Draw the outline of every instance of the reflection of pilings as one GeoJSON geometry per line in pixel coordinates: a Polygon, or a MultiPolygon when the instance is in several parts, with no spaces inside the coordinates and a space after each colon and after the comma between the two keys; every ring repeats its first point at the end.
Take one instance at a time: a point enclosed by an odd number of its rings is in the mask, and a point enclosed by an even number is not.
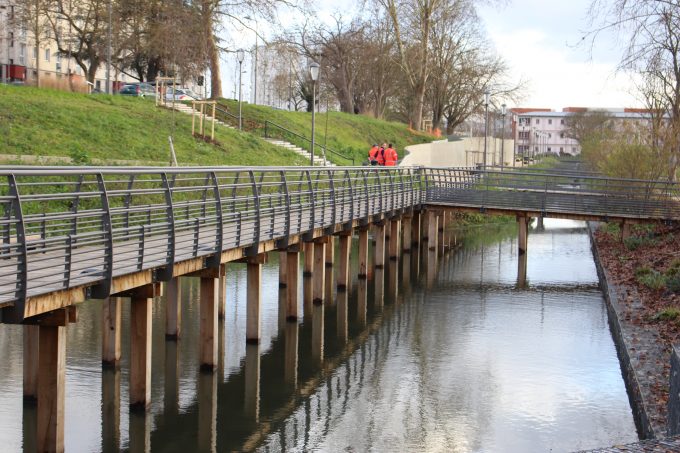
{"type": "Polygon", "coordinates": [[[288,322],[285,327],[284,338],[285,345],[284,374],[284,382],[289,389],[294,389],[297,384],[298,349],[299,326],[298,326],[297,322],[288,322]]]}
{"type": "Polygon", "coordinates": [[[23,452],[33,452],[38,451],[37,446],[37,408],[35,404],[25,401],[23,405],[22,423],[23,445],[23,452]]]}
{"type": "Polygon", "coordinates": [[[102,364],[106,366],[118,367],[121,355],[121,324],[122,298],[114,297],[110,297],[102,301],[102,364]]]}
{"type": "Polygon", "coordinates": [[[347,340],[348,330],[348,303],[349,295],[347,291],[342,292],[338,293],[337,300],[337,309],[336,313],[337,319],[337,336],[340,343],[345,344],[347,340]]]}
{"type": "Polygon", "coordinates": [[[33,325],[23,325],[23,397],[25,401],[35,401],[37,398],[37,388],[39,364],[39,334],[40,330],[39,326],[33,325]]]}
{"type": "MultiPolygon", "coordinates": [[[[367,309],[367,285],[368,285],[366,280],[359,280],[358,284],[357,293],[357,323],[362,327],[364,327],[366,323],[367,309]]],[[[383,270],[376,270],[376,277],[375,281],[377,285],[378,279],[378,274],[383,275],[383,270]]]]}
{"type": "Polygon", "coordinates": [[[151,451],[151,426],[151,416],[145,411],[134,411],[130,413],[129,424],[129,449],[130,453],[147,453],[151,451]]]}
{"type": "Polygon", "coordinates": [[[164,411],[168,414],[174,415],[178,413],[179,407],[179,350],[177,342],[165,342],[164,386],[164,411]]]}
{"type": "Polygon", "coordinates": [[[364,279],[367,277],[368,269],[368,227],[364,227],[359,229],[359,235],[358,237],[359,241],[358,248],[358,262],[359,270],[358,275],[359,279],[364,279]]]}
{"type": "Polygon", "coordinates": [[[438,259],[436,249],[431,251],[431,249],[427,251],[427,287],[432,288],[436,279],[438,259]]]}
{"type": "Polygon", "coordinates": [[[397,301],[398,289],[398,267],[397,263],[392,263],[387,270],[387,294],[389,299],[394,303],[397,301]]]}
{"type": "Polygon", "coordinates": [[[375,269],[379,269],[384,267],[385,253],[385,245],[386,241],[385,232],[385,225],[382,221],[374,225],[374,234],[375,244],[373,260],[375,269]]]}
{"type": "Polygon", "coordinates": [[[406,256],[402,261],[401,265],[402,265],[401,279],[404,286],[407,290],[410,290],[411,269],[411,263],[412,259],[410,256],[406,256]]]}
{"type": "Polygon", "coordinates": [[[421,253],[421,249],[418,245],[414,245],[411,251],[410,258],[410,265],[411,271],[416,278],[417,279],[420,274],[420,262],[421,258],[420,253],[421,253]]]}
{"type": "Polygon", "coordinates": [[[216,451],[217,418],[217,373],[199,373],[198,380],[198,451],[205,452],[212,452],[216,451]]]}
{"type": "MultiPolygon", "coordinates": [[[[104,453],[120,451],[120,374],[120,370],[116,368],[104,368],[102,371],[102,450],[104,453]]],[[[170,344],[176,345],[174,342],[170,344]]]]}
{"type": "Polygon", "coordinates": [[[313,244],[314,256],[314,269],[312,274],[313,286],[313,292],[312,296],[314,304],[320,304],[324,302],[325,280],[325,262],[326,242],[326,238],[320,238],[313,244]]]}
{"type": "Polygon", "coordinates": [[[245,416],[256,422],[259,420],[260,378],[260,353],[258,345],[246,345],[245,370],[244,412],[245,416]]]}
{"type": "Polygon", "coordinates": [[[349,284],[350,255],[351,247],[351,238],[352,240],[351,232],[349,232],[340,236],[339,247],[339,257],[337,277],[337,287],[338,291],[346,291],[349,284]]]}
{"type": "Polygon", "coordinates": [[[317,305],[313,307],[312,324],[312,349],[311,353],[313,362],[319,365],[323,364],[324,354],[324,305],[317,305]]]}
{"type": "Polygon", "coordinates": [[[166,283],[166,339],[178,339],[181,334],[181,283],[182,279],[179,277],[175,277],[166,283]]]}

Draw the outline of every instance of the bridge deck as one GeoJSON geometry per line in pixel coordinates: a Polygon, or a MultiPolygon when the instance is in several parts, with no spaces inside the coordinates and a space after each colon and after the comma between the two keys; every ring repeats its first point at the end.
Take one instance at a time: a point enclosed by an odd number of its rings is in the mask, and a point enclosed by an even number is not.
{"type": "Polygon", "coordinates": [[[12,305],[10,318],[18,320],[55,308],[76,302],[88,296],[103,297],[122,288],[116,280],[129,275],[135,285],[161,280],[242,257],[244,253],[263,251],[261,244],[268,243],[268,249],[284,246],[287,239],[318,235],[369,222],[381,216],[426,205],[475,211],[526,213],[533,215],[575,218],[651,220],[680,220],[680,191],[677,184],[655,181],[622,180],[570,173],[562,175],[545,172],[483,171],[469,169],[381,168],[170,168],[1,168],[7,183],[0,187],[0,198],[5,214],[0,221],[0,307],[12,305]]]}

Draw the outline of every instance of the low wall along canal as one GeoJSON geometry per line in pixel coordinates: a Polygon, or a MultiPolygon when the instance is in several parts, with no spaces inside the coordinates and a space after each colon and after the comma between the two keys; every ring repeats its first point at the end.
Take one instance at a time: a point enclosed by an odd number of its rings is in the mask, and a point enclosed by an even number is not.
{"type": "MultiPolygon", "coordinates": [[[[227,266],[227,309],[219,327],[219,364],[217,373],[202,373],[196,358],[199,317],[199,278],[184,278],[181,286],[183,335],[176,341],[164,338],[164,298],[154,298],[151,405],[148,412],[130,411],[128,404],[129,335],[123,335],[121,365],[116,369],[101,366],[101,303],[89,301],[80,307],[80,322],[67,327],[65,446],[67,451],[222,451],[245,450],[280,451],[574,451],[637,441],[636,428],[610,328],[585,222],[545,220],[543,228],[532,228],[529,237],[526,284],[518,284],[517,226],[474,227],[458,249],[431,261],[425,248],[386,263],[384,269],[371,269],[366,280],[357,279],[358,263],[352,262],[350,291],[337,293],[332,284],[327,289],[332,296],[323,305],[301,304],[297,322],[286,321],[276,255],[262,268],[261,342],[257,345],[246,344],[246,269],[241,265],[227,266]]],[[[0,435],[4,451],[33,451],[35,407],[22,401],[22,327],[1,325],[0,344],[6,355],[0,371],[0,435]]],[[[311,282],[307,277],[300,287],[300,300],[310,300],[311,282]]],[[[123,333],[129,330],[129,309],[123,308],[123,333]]]]}

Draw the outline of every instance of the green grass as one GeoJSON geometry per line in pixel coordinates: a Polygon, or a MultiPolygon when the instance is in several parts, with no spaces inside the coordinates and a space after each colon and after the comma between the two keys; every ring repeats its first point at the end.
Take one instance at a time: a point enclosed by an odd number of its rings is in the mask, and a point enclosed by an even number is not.
{"type": "Polygon", "coordinates": [[[653,316],[653,320],[664,321],[670,321],[677,320],[680,316],[680,309],[676,307],[669,307],[660,311],[653,316]]]}
{"type": "Polygon", "coordinates": [[[666,286],[666,279],[665,275],[655,270],[645,266],[635,270],[635,275],[638,282],[643,285],[651,289],[656,290],[664,289],[666,286]]]}
{"type": "MultiPolygon", "coordinates": [[[[338,112],[322,112],[316,114],[315,142],[323,145],[327,138],[327,147],[340,153],[354,157],[357,166],[367,159],[368,152],[373,143],[392,143],[397,151],[401,159],[404,155],[404,147],[413,144],[430,142],[436,138],[428,134],[411,130],[405,124],[385,121],[362,115],[354,115],[338,112]],[[326,121],[328,115],[328,133],[326,139],[326,121]]],[[[296,112],[274,109],[269,107],[243,104],[244,129],[263,135],[265,120],[273,122],[305,137],[311,137],[311,112],[296,112]]],[[[238,102],[229,100],[221,100],[222,104],[228,107],[230,113],[238,115],[238,102]]],[[[277,138],[282,138],[308,149],[309,143],[291,136],[282,135],[277,138]]],[[[348,164],[346,160],[329,154],[327,157],[332,161],[339,164],[348,164]]],[[[270,134],[277,134],[277,128],[269,128],[270,134]]]]}
{"type": "MultiPolygon", "coordinates": [[[[100,95],[87,95],[44,89],[0,85],[0,155],[71,157],[74,163],[86,164],[94,160],[98,162],[133,161],[150,165],[167,165],[170,160],[168,136],[172,134],[179,165],[297,165],[307,163],[293,152],[269,144],[249,134],[216,125],[215,145],[191,136],[191,116],[159,108],[151,100],[131,97],[100,95]]],[[[7,163],[14,163],[6,158],[7,163]]]]}

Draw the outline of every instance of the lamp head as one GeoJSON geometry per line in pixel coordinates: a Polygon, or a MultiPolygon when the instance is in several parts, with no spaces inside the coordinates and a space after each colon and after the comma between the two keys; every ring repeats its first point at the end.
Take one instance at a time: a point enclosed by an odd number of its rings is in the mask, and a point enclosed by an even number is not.
{"type": "Polygon", "coordinates": [[[309,68],[311,77],[314,82],[318,80],[319,71],[320,65],[316,62],[312,62],[309,68]]]}
{"type": "Polygon", "coordinates": [[[238,49],[236,55],[237,53],[237,59],[239,63],[242,63],[244,59],[245,53],[243,49],[238,49]]]}
{"type": "Polygon", "coordinates": [[[490,93],[489,89],[486,89],[484,92],[484,105],[488,105],[490,102],[490,93]]]}
{"type": "Polygon", "coordinates": [[[501,107],[501,113],[502,115],[506,115],[506,106],[507,108],[506,104],[502,104],[501,107]]]}

